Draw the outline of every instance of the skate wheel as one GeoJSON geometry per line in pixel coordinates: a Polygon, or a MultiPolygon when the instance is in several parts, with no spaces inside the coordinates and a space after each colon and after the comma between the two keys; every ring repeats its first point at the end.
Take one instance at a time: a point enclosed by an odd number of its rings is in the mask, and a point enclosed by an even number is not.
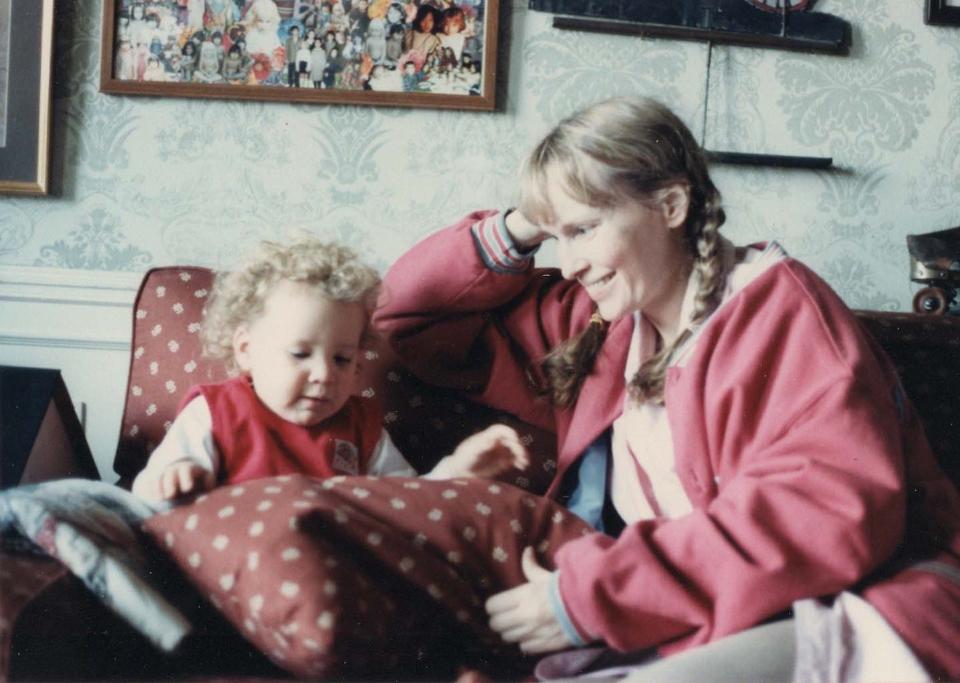
{"type": "Polygon", "coordinates": [[[913,309],[916,313],[936,315],[943,315],[946,311],[949,303],[946,294],[942,289],[934,287],[928,287],[920,290],[916,293],[913,299],[913,309]]]}

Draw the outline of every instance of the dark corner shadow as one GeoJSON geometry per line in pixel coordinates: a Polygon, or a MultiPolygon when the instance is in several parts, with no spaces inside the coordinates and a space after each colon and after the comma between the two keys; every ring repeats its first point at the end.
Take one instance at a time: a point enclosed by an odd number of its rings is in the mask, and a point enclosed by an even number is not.
{"type": "Polygon", "coordinates": [[[498,21],[499,35],[497,50],[496,79],[495,97],[496,99],[495,112],[502,114],[507,112],[508,89],[508,82],[510,71],[510,63],[511,42],[513,33],[511,23],[513,12],[512,4],[514,0],[500,0],[498,21]]]}
{"type": "MultiPolygon", "coordinates": [[[[66,101],[78,92],[78,85],[75,81],[75,69],[79,67],[74,62],[76,52],[74,48],[76,37],[77,2],[57,2],[55,6],[54,25],[54,48],[52,66],[51,112],[49,153],[48,196],[62,198],[71,198],[74,188],[66,185],[66,143],[68,136],[67,113],[66,101]]],[[[95,6],[100,7],[99,1],[95,6]]]]}

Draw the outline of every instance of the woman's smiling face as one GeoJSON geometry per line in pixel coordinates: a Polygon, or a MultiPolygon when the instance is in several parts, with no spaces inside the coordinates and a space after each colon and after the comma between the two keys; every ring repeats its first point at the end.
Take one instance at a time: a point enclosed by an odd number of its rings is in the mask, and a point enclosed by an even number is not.
{"type": "Polygon", "coordinates": [[[557,251],[563,276],[578,281],[596,304],[600,315],[606,320],[611,321],[640,310],[659,328],[676,322],[694,259],[686,246],[683,234],[683,224],[686,218],[686,190],[678,185],[664,190],[656,203],[626,199],[610,207],[596,207],[581,203],[568,193],[562,181],[553,174],[546,193],[552,214],[550,222],[540,227],[558,242],[557,251]]]}

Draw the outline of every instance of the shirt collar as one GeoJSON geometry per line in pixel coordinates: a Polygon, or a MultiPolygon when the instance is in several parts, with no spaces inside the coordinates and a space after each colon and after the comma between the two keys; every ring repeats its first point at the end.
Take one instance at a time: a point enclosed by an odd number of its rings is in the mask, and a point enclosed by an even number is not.
{"type": "MultiPolygon", "coordinates": [[[[672,362],[676,363],[693,345],[699,331],[717,311],[738,291],[772,265],[788,257],[784,249],[775,241],[744,250],[744,254],[738,255],[736,247],[725,237],[719,236],[719,245],[727,276],[721,305],[706,318],[680,348],[676,350],[672,362]]],[[[633,331],[624,373],[628,382],[633,377],[641,362],[655,352],[657,333],[652,324],[643,317],[638,310],[633,315],[633,331]]],[[[700,281],[700,274],[693,268],[687,282],[681,306],[678,329],[682,331],[690,326],[693,317],[695,300],[700,281]]]]}

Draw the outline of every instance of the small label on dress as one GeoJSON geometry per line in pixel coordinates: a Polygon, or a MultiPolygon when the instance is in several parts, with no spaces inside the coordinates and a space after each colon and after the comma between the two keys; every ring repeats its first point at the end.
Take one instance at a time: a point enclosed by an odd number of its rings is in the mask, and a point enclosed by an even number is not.
{"type": "Polygon", "coordinates": [[[353,444],[347,441],[339,440],[334,440],[334,455],[332,464],[333,469],[344,474],[355,475],[359,474],[359,453],[357,447],[353,444]]]}

